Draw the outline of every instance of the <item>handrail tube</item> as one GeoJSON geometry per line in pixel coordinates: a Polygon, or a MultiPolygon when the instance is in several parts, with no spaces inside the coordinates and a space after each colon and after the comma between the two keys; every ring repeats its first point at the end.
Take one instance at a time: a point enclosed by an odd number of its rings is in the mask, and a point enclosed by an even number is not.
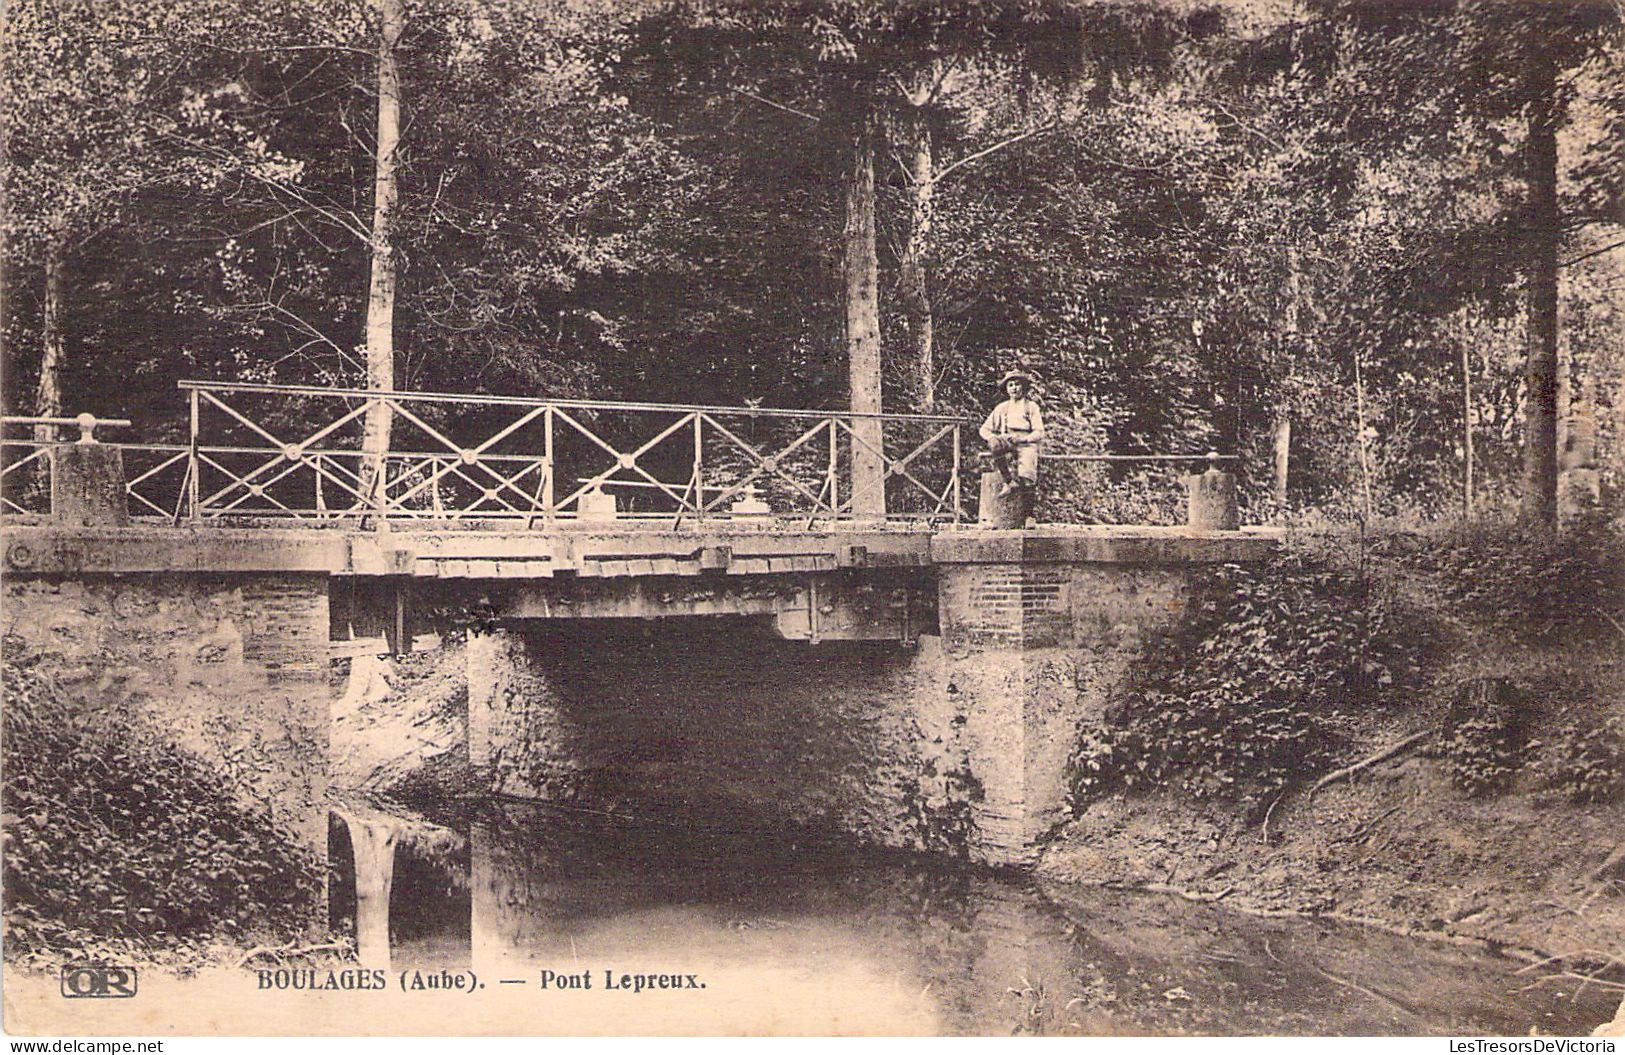
{"type": "MultiPolygon", "coordinates": [[[[256,447],[199,445],[199,452],[218,454],[248,454],[284,457],[282,449],[268,446],[256,447]]],[[[191,448],[185,444],[116,443],[108,445],[129,451],[153,452],[176,454],[188,452],[191,448]]],[[[390,459],[413,458],[431,458],[441,460],[457,460],[457,453],[449,450],[431,451],[393,449],[387,453],[390,459]]],[[[303,453],[312,456],[357,458],[369,455],[358,448],[306,448],[303,453]]],[[[480,460],[529,462],[543,460],[543,454],[497,454],[481,453],[480,460]]],[[[30,446],[48,448],[57,444],[20,438],[0,440],[0,446],[30,446]]]]}
{"type": "Polygon", "coordinates": [[[949,415],[904,414],[839,410],[799,410],[778,408],[583,400],[452,393],[326,388],[318,387],[182,380],[177,382],[178,389],[188,390],[312,396],[319,397],[402,400],[480,405],[539,406],[646,412],[698,412],[771,417],[816,418],[840,417],[923,422],[964,422],[971,419],[949,415]]]}
{"type": "Polygon", "coordinates": [[[1045,453],[1041,456],[1043,461],[1159,461],[1180,462],[1203,461],[1239,461],[1239,455],[1200,454],[1178,455],[1127,454],[1105,454],[1045,453]]]}
{"type": "MultiPolygon", "coordinates": [[[[29,417],[8,415],[0,418],[0,424],[9,425],[47,425],[69,427],[83,424],[79,417],[29,417]]],[[[93,427],[131,427],[133,423],[128,419],[99,418],[93,415],[84,415],[80,417],[88,416],[93,427]]]]}
{"type": "MultiPolygon", "coordinates": [[[[1190,454],[1186,455],[1044,453],[1041,458],[1046,461],[1091,461],[1114,462],[1149,461],[1184,462],[1209,461],[1239,461],[1239,455],[1190,454]]],[[[200,445],[199,450],[210,453],[279,454],[279,448],[200,445]]],[[[188,444],[120,443],[111,444],[126,450],[182,452],[189,450],[188,444]]],[[[392,450],[387,454],[391,458],[421,457],[454,458],[455,454],[450,451],[392,450]]],[[[361,456],[365,453],[358,448],[308,448],[307,453],[328,456],[361,456]]],[[[488,460],[525,461],[542,460],[544,455],[482,453],[480,458],[488,460]]],[[[0,438],[0,446],[54,446],[47,442],[25,437],[0,438]]]]}

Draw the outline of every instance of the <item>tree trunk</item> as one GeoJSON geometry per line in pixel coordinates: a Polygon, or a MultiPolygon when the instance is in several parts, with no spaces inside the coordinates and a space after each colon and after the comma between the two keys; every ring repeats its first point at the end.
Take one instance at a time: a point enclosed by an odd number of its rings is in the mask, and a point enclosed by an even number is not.
{"type": "Polygon", "coordinates": [[[1471,519],[1474,505],[1474,443],[1472,423],[1472,386],[1468,345],[1463,341],[1461,353],[1463,412],[1463,519],[1471,519]]]}
{"type": "MultiPolygon", "coordinates": [[[[66,355],[66,344],[63,325],[65,254],[61,237],[53,234],[46,246],[45,282],[41,332],[42,344],[39,374],[34,403],[34,415],[41,417],[62,417],[64,412],[61,375],[66,355]]],[[[28,501],[44,508],[50,508],[54,454],[48,454],[36,460],[27,480],[28,501]]],[[[37,425],[31,430],[34,441],[41,444],[55,444],[59,438],[59,426],[37,425]]]]}
{"type": "Polygon", "coordinates": [[[1361,484],[1362,504],[1361,523],[1367,523],[1372,519],[1373,507],[1371,485],[1371,467],[1368,447],[1363,380],[1360,351],[1356,348],[1353,356],[1356,402],[1357,453],[1361,484]]]}
{"type": "MultiPolygon", "coordinates": [[[[852,153],[846,195],[843,240],[843,269],[850,408],[855,413],[879,414],[883,408],[879,317],[874,166],[874,116],[866,101],[855,107],[852,135],[852,153]]],[[[884,488],[883,435],[881,422],[870,417],[853,420],[852,478],[853,514],[860,518],[884,518],[886,511],[884,488]]]]}
{"type": "Polygon", "coordinates": [[[935,171],[931,134],[924,115],[916,113],[911,168],[911,211],[909,232],[900,263],[901,287],[911,346],[911,367],[914,375],[918,410],[929,414],[935,407],[934,321],[924,261],[934,222],[935,171]]]}
{"type": "Polygon", "coordinates": [[[1525,414],[1523,515],[1531,522],[1555,528],[1557,517],[1557,435],[1558,245],[1560,236],[1557,197],[1556,96],[1554,66],[1548,57],[1538,57],[1531,73],[1535,112],[1531,117],[1526,153],[1526,176],[1529,198],[1527,237],[1528,268],[1525,386],[1525,414]]]}
{"type": "MultiPolygon", "coordinates": [[[[59,417],[63,415],[62,381],[61,376],[66,354],[63,315],[65,257],[62,240],[53,236],[46,246],[45,281],[42,327],[42,353],[33,414],[42,417],[59,417]]],[[[34,426],[34,439],[39,442],[55,442],[58,432],[56,426],[34,426]]]]}
{"type": "MultiPolygon", "coordinates": [[[[1619,371],[1614,402],[1616,422],[1616,439],[1613,444],[1615,465],[1618,479],[1625,479],[1625,368],[1619,371]]],[[[1620,355],[1621,351],[1616,347],[1615,355],[1620,355]]]]}
{"type": "MultiPolygon", "coordinates": [[[[380,19],[377,76],[378,101],[375,164],[374,214],[372,227],[370,280],[366,330],[367,388],[378,391],[394,390],[393,322],[397,273],[397,266],[392,239],[392,222],[398,194],[397,172],[400,108],[400,79],[395,51],[404,25],[403,0],[378,0],[380,19]]],[[[366,414],[363,439],[362,493],[381,507],[387,482],[386,456],[390,446],[392,416],[388,407],[376,406],[366,414]]]]}
{"type": "Polygon", "coordinates": [[[1283,411],[1278,411],[1274,419],[1272,428],[1273,448],[1272,500],[1278,514],[1286,511],[1287,503],[1292,425],[1290,417],[1283,411]]]}
{"type": "MultiPolygon", "coordinates": [[[[1289,479],[1292,423],[1284,393],[1278,391],[1272,425],[1273,447],[1272,498],[1277,513],[1284,513],[1287,507],[1289,479]]],[[[1299,350],[1301,285],[1298,250],[1296,244],[1288,247],[1285,309],[1286,355],[1275,367],[1277,388],[1292,366],[1292,356],[1299,350]]]]}

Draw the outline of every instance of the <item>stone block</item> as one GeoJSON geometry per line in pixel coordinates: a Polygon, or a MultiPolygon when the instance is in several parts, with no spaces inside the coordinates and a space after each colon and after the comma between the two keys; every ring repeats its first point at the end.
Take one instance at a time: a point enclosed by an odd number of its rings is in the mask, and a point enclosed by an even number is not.
{"type": "Polygon", "coordinates": [[[126,526],[130,523],[122,452],[118,447],[94,443],[58,445],[50,451],[52,470],[52,517],[57,523],[66,526],[126,526]]]}
{"type": "Polygon", "coordinates": [[[1189,496],[1188,527],[1199,530],[1236,530],[1240,526],[1234,475],[1215,469],[1210,469],[1203,473],[1184,477],[1189,496]]]}
{"type": "Polygon", "coordinates": [[[1021,529],[1024,525],[1019,491],[1013,489],[1007,493],[1003,493],[1005,484],[1002,474],[996,471],[986,471],[981,474],[978,524],[983,527],[1002,530],[1021,529]]]}

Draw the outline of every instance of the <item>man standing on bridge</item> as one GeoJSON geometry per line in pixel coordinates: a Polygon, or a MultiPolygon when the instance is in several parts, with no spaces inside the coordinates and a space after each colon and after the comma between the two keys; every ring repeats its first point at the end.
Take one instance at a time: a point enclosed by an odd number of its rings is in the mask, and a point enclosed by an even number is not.
{"type": "Polygon", "coordinates": [[[1035,513],[1039,451],[1045,431],[1039,406],[1030,396],[1032,383],[1029,375],[1020,370],[1011,370],[1000,380],[1000,388],[1008,397],[994,408],[978,432],[988,444],[994,460],[1005,482],[1001,494],[1007,494],[1013,489],[1019,491],[1020,513],[1023,524],[1029,528],[1036,526],[1035,513]]]}

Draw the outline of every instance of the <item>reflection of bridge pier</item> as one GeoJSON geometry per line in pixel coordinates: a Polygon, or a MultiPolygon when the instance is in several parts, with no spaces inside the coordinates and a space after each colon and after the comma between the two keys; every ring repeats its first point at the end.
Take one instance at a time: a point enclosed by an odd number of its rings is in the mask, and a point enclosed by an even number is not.
{"type": "Polygon", "coordinates": [[[496,978],[522,971],[528,978],[537,959],[535,950],[546,949],[559,938],[549,914],[546,888],[551,870],[540,852],[526,853],[524,839],[505,838],[496,830],[497,819],[478,819],[470,829],[470,923],[471,961],[474,971],[496,978]]]}
{"type": "Polygon", "coordinates": [[[389,970],[391,962],[390,903],[395,874],[398,825],[392,818],[368,816],[354,810],[337,810],[348,832],[353,862],[356,935],[358,960],[365,966],[389,970]]]}

